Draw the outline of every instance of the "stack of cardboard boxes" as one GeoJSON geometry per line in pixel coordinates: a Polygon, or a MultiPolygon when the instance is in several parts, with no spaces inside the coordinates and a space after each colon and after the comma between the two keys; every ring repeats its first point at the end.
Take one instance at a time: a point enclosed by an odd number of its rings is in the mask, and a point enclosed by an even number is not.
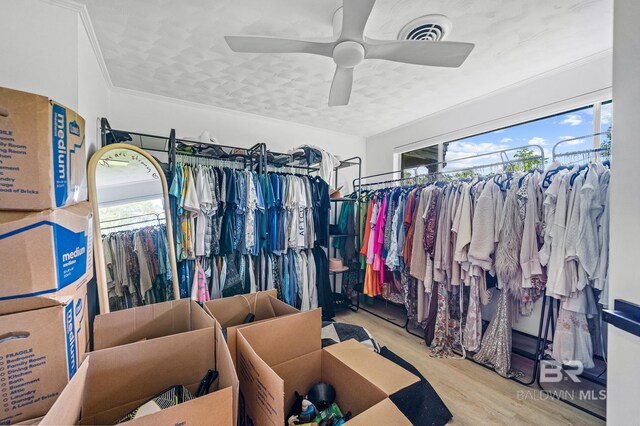
{"type": "Polygon", "coordinates": [[[0,402],[0,424],[11,424],[44,415],[77,371],[88,343],[86,285],[93,275],[92,228],[92,212],[87,200],[84,120],[73,111],[45,97],[0,87],[0,402]]]}
{"type": "Polygon", "coordinates": [[[191,300],[178,300],[101,315],[94,322],[94,352],[88,353],[87,283],[93,277],[92,210],[86,199],[84,120],[72,111],[42,96],[0,88],[0,402],[0,424],[14,424],[39,418],[39,424],[114,424],[118,419],[169,386],[184,385],[193,393],[207,370],[215,370],[220,374],[210,394],[129,422],[133,424],[187,424],[220,425],[249,424],[282,424],[293,401],[295,391],[304,392],[318,382],[330,383],[336,388],[338,405],[355,416],[349,424],[411,424],[390,400],[388,396],[417,382],[417,377],[352,340],[321,349],[321,311],[300,312],[277,299],[275,290],[205,302],[203,308],[191,300]],[[249,315],[254,322],[245,323],[249,315]]]}

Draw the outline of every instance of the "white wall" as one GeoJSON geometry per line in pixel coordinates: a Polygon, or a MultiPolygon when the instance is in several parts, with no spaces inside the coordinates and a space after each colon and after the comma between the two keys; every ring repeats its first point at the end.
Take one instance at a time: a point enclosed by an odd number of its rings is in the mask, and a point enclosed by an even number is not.
{"type": "MultiPolygon", "coordinates": [[[[268,148],[280,152],[286,152],[293,147],[305,144],[316,145],[344,159],[354,156],[366,156],[364,137],[353,136],[289,122],[238,112],[129,91],[115,89],[111,94],[109,122],[113,128],[167,136],[174,127],[178,138],[197,136],[204,130],[208,130],[213,137],[217,139],[220,144],[243,147],[250,147],[259,142],[265,142],[268,148]]],[[[344,169],[338,184],[351,186],[350,180],[357,174],[357,170],[344,169]]]]}
{"type": "MultiPolygon", "coordinates": [[[[640,238],[640,222],[637,215],[640,210],[640,197],[635,188],[640,179],[640,168],[637,163],[640,158],[640,119],[640,43],[638,39],[637,23],[640,18],[640,4],[635,0],[615,0],[614,7],[613,103],[615,122],[612,149],[613,164],[610,190],[611,222],[610,233],[610,297],[609,304],[612,308],[614,299],[621,299],[640,304],[640,286],[636,267],[638,256],[637,242],[640,238]]],[[[638,424],[640,417],[640,405],[637,400],[640,387],[640,337],[635,336],[614,327],[609,327],[609,349],[607,414],[608,424],[615,425],[638,424]]]]}
{"type": "Polygon", "coordinates": [[[99,143],[98,130],[99,126],[98,121],[100,117],[108,116],[109,112],[109,100],[110,88],[100,67],[96,54],[90,40],[84,23],[82,19],[77,19],[78,52],[77,67],[78,78],[77,82],[78,96],[78,101],[77,112],[85,119],[86,127],[85,135],[88,152],[88,157],[99,148],[99,143]]]}
{"type": "Polygon", "coordinates": [[[611,53],[609,52],[524,81],[519,84],[500,90],[488,95],[436,113],[414,122],[367,138],[367,174],[389,171],[394,169],[393,157],[394,153],[404,152],[427,146],[458,139],[560,112],[611,97],[611,53]]]}
{"type": "Polygon", "coordinates": [[[78,15],[73,11],[48,4],[38,0],[3,0],[0,6],[0,14],[2,21],[0,28],[0,86],[41,94],[57,101],[72,109],[77,111],[78,99],[78,71],[77,62],[78,40],[77,23],[78,15]]]}

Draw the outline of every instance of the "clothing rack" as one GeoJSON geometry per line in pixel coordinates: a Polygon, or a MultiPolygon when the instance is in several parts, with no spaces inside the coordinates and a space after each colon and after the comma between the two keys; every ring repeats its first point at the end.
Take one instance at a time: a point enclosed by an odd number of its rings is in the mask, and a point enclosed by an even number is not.
{"type": "MultiPolygon", "coordinates": [[[[425,166],[446,165],[456,162],[490,156],[500,155],[503,161],[469,167],[461,169],[445,170],[408,177],[402,177],[402,171],[392,171],[365,176],[353,180],[354,188],[358,188],[358,201],[362,192],[362,187],[381,185],[398,184],[412,179],[418,185],[418,178],[424,177],[430,182],[435,182],[437,177],[451,173],[457,173],[474,170],[480,170],[492,167],[502,167],[503,172],[514,171],[516,164],[520,163],[538,161],[541,169],[545,167],[545,157],[543,148],[536,145],[526,145],[457,159],[426,164],[425,166]],[[518,151],[524,149],[539,149],[540,155],[523,158],[509,158],[507,153],[511,151],[518,151]],[[375,182],[362,183],[363,180],[385,176],[392,174],[401,174],[399,178],[375,182]]],[[[536,349],[533,354],[523,350],[512,350],[512,352],[530,359],[534,361],[534,366],[532,378],[529,382],[524,382],[513,376],[511,379],[525,385],[533,384],[536,379],[539,363],[541,359],[540,350],[542,346],[540,342],[544,320],[545,300],[543,299],[542,309],[540,317],[539,332],[536,338],[536,349]]],[[[361,306],[359,294],[354,311],[362,310],[398,327],[405,329],[409,334],[423,339],[425,335],[420,335],[413,332],[409,329],[410,321],[408,316],[404,324],[399,324],[379,314],[361,306]]],[[[385,303],[404,308],[404,306],[385,299],[380,296],[375,296],[378,300],[383,299],[385,303]]],[[[470,358],[467,358],[479,365],[489,369],[491,368],[470,358]]]]}
{"type": "MultiPolygon", "coordinates": [[[[343,237],[350,238],[357,238],[359,244],[360,214],[360,203],[358,202],[360,198],[360,190],[358,189],[356,198],[352,199],[347,197],[343,198],[331,198],[330,201],[333,204],[334,224],[338,222],[338,212],[337,205],[351,202],[355,202],[356,210],[355,235],[332,235],[327,229],[329,240],[327,250],[329,254],[333,248],[333,257],[337,257],[338,251],[336,247],[332,247],[331,239],[343,237]]],[[[355,306],[351,299],[336,291],[337,285],[337,276],[342,274],[342,278],[341,285],[344,285],[344,272],[351,272],[351,268],[347,270],[339,272],[329,272],[332,285],[334,308],[348,308],[355,312],[357,311],[356,305],[359,305],[359,297],[355,306]]],[[[358,178],[360,178],[362,173],[362,161],[361,157],[355,156],[342,161],[338,166],[334,167],[334,178],[337,187],[339,172],[340,170],[348,167],[358,166],[358,178]]],[[[358,268],[358,282],[359,280],[360,271],[358,268]]],[[[327,222],[330,230],[330,221],[327,222]]],[[[356,255],[356,259],[359,259],[359,255],[356,255]]]]}
{"type": "MultiPolygon", "coordinates": [[[[553,341],[548,338],[550,332],[552,337],[555,333],[560,306],[560,300],[545,295],[543,299],[543,314],[538,335],[539,354],[540,358],[537,362],[538,367],[544,360],[544,354],[547,348],[553,341]],[[548,308],[545,312],[544,304],[549,304],[548,308]]],[[[599,360],[605,363],[604,370],[599,375],[594,375],[589,372],[583,372],[579,377],[593,383],[606,387],[606,379],[601,377],[606,374],[607,368],[606,349],[602,333],[604,324],[601,317],[602,313],[600,311],[600,325],[599,329],[600,333],[600,344],[602,352],[602,356],[594,353],[594,359],[599,360]]],[[[579,155],[590,155],[584,162],[597,161],[598,157],[592,157],[601,153],[610,153],[610,148],[596,148],[566,152],[564,153],[556,153],[556,147],[569,140],[564,140],[555,144],[552,151],[553,157],[553,161],[557,161],[561,157],[569,157],[579,155]]],[[[541,381],[541,376],[539,373],[536,378],[536,383],[542,392],[555,398],[569,405],[593,416],[601,420],[606,421],[606,417],[575,403],[568,399],[545,390],[544,385],[541,381]]],[[[570,140],[581,139],[589,136],[575,138],[570,140]]],[[[605,132],[590,136],[607,134],[605,132]]]]}
{"type": "Polygon", "coordinates": [[[157,221],[158,225],[162,224],[165,219],[164,212],[160,213],[150,213],[132,216],[126,218],[106,220],[101,222],[101,224],[106,223],[110,223],[124,220],[133,219],[141,219],[130,223],[121,224],[105,227],[101,227],[101,231],[104,230],[114,229],[123,227],[128,226],[146,223],[157,221]],[[155,218],[142,219],[150,216],[155,216],[155,218]]]}
{"type": "Polygon", "coordinates": [[[598,138],[603,135],[608,135],[608,132],[601,132],[593,134],[571,138],[562,140],[554,144],[552,151],[552,161],[556,161],[560,157],[580,155],[592,154],[592,159],[597,161],[599,153],[606,153],[610,152],[610,148],[602,147],[603,146],[595,147],[590,148],[592,149],[587,149],[562,153],[557,152],[558,147],[566,143],[577,141],[590,138],[598,138]]]}
{"type": "MultiPolygon", "coordinates": [[[[545,162],[545,156],[543,148],[537,145],[527,145],[496,151],[474,155],[456,159],[425,164],[424,167],[439,166],[445,166],[451,163],[471,160],[482,157],[500,155],[503,160],[499,162],[488,163],[466,168],[447,170],[441,170],[437,172],[421,174],[407,177],[402,177],[404,172],[401,170],[397,170],[375,174],[365,176],[358,179],[354,179],[353,183],[354,187],[385,185],[391,183],[398,183],[406,181],[416,180],[422,177],[431,178],[450,173],[456,173],[502,166],[512,167],[519,162],[532,161],[540,161],[541,168],[544,168],[545,162]],[[511,151],[518,151],[524,149],[534,149],[540,151],[539,155],[532,156],[525,158],[516,158],[510,159],[507,153],[511,151]],[[382,181],[362,183],[362,180],[389,175],[391,174],[398,175],[401,177],[382,181]]],[[[513,171],[508,169],[502,171],[513,171]]]]}

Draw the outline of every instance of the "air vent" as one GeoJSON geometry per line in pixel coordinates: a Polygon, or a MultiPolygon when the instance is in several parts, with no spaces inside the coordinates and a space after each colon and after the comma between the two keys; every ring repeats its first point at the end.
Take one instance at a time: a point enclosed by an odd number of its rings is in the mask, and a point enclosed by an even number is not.
{"type": "Polygon", "coordinates": [[[426,24],[415,28],[409,32],[405,38],[405,40],[418,40],[437,41],[441,40],[444,34],[443,30],[441,26],[436,24],[426,24]]]}
{"type": "Polygon", "coordinates": [[[431,41],[439,41],[444,39],[450,32],[452,28],[452,24],[449,19],[442,15],[426,15],[410,22],[399,32],[398,39],[401,40],[431,41]]]}

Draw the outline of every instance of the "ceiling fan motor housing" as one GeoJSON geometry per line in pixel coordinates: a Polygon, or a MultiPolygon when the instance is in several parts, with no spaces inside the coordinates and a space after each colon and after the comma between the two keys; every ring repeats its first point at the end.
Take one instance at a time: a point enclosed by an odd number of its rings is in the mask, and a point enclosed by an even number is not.
{"type": "Polygon", "coordinates": [[[345,41],[336,45],[333,52],[333,61],[339,66],[347,68],[352,68],[363,62],[365,54],[365,49],[361,44],[353,41],[345,41]]]}

